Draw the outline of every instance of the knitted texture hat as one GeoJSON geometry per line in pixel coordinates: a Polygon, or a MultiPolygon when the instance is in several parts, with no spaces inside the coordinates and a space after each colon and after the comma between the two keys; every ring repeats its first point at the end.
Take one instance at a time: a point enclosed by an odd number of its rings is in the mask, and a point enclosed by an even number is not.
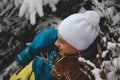
{"type": "Polygon", "coordinates": [[[64,19],[58,27],[58,31],[65,41],[67,41],[70,45],[79,50],[84,50],[86,49],[91,45],[98,35],[100,30],[99,26],[99,22],[100,16],[94,11],[87,11],[84,13],[78,13],[71,15],[64,19]]]}

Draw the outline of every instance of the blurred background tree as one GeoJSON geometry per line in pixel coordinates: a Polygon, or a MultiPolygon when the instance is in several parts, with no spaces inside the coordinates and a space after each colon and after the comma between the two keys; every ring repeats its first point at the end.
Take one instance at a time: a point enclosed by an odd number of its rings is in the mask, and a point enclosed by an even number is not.
{"type": "MultiPolygon", "coordinates": [[[[35,1],[40,3],[40,9],[39,11],[33,10],[36,8],[31,8],[32,13],[29,12],[31,11],[24,11],[27,10],[23,4],[27,1],[29,2],[32,0],[0,0],[0,71],[1,71],[12,63],[15,57],[21,50],[27,46],[27,43],[31,42],[33,38],[36,34],[42,30],[50,27],[51,26],[55,26],[56,28],[61,21],[63,19],[71,14],[78,12],[84,12],[87,10],[96,10],[101,16],[100,25],[101,31],[99,35],[100,35],[100,39],[102,46],[102,56],[104,63],[103,65],[106,67],[106,70],[109,68],[105,66],[107,65],[111,65],[110,66],[114,63],[109,63],[105,62],[106,60],[110,62],[112,62],[115,58],[115,60],[119,60],[120,56],[120,0],[35,0],[35,1]]],[[[120,66],[118,64],[118,70],[120,70],[120,66]]],[[[120,71],[116,74],[120,76],[120,71]]],[[[27,5],[27,7],[31,6],[32,5],[27,5]]],[[[112,73],[112,69],[108,71],[111,71],[112,73]]],[[[119,64],[120,62],[116,63],[119,64]]],[[[35,7],[37,6],[32,6],[35,7]]]]}

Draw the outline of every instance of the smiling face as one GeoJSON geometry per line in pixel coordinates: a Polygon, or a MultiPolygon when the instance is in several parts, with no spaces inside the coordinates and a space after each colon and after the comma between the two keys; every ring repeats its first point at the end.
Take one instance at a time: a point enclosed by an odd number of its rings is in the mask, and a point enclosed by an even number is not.
{"type": "Polygon", "coordinates": [[[58,48],[59,49],[59,53],[60,55],[69,54],[75,54],[79,52],[79,50],[78,50],[73,47],[68,43],[64,40],[60,34],[58,34],[58,38],[55,43],[55,44],[58,48]]]}

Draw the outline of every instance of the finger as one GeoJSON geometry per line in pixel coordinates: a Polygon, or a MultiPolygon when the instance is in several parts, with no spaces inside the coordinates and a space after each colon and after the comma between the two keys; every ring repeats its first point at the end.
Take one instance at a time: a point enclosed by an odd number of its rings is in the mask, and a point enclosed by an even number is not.
{"type": "Polygon", "coordinates": [[[22,17],[25,13],[28,8],[28,6],[24,0],[23,3],[21,7],[20,8],[19,13],[19,17],[22,17]]]}
{"type": "Polygon", "coordinates": [[[36,4],[36,8],[37,12],[40,17],[44,16],[43,10],[43,6],[42,1],[38,1],[40,2],[36,4]]]}
{"type": "Polygon", "coordinates": [[[36,22],[36,11],[35,11],[31,13],[30,16],[30,22],[33,26],[36,22]]]}

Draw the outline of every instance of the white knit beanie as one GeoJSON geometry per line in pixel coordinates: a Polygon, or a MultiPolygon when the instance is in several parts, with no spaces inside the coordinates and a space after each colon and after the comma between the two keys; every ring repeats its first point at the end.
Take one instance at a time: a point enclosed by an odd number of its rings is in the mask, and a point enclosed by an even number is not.
{"type": "Polygon", "coordinates": [[[94,11],[87,11],[84,13],[80,13],[74,14],[64,19],[58,27],[58,31],[65,41],[67,41],[70,45],[79,50],[84,50],[86,49],[91,45],[98,35],[100,30],[99,26],[99,22],[100,16],[94,11]]]}

